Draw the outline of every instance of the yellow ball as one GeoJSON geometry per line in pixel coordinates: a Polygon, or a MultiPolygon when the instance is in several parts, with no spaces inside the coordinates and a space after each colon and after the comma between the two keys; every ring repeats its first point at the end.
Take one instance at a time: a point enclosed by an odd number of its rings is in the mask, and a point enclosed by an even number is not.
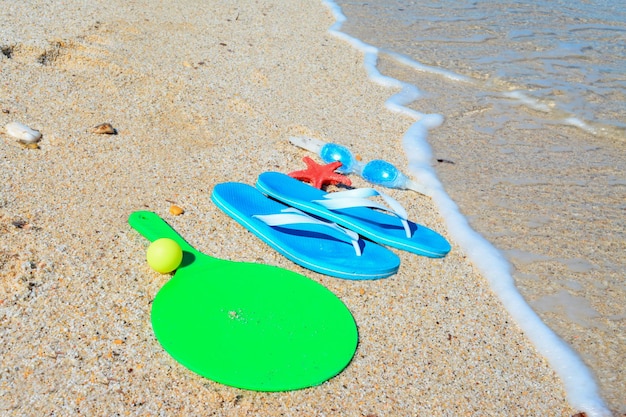
{"type": "Polygon", "coordinates": [[[147,250],[146,258],[150,267],[156,271],[163,274],[171,272],[178,268],[182,261],[183,255],[182,250],[179,244],[173,240],[168,238],[161,238],[151,243],[147,250]]]}

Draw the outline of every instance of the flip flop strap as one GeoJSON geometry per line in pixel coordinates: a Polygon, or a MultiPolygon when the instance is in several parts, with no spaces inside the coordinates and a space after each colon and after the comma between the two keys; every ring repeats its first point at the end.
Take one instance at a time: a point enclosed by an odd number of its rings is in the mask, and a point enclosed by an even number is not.
{"type": "Polygon", "coordinates": [[[324,195],[325,200],[314,200],[313,202],[317,203],[331,210],[335,210],[347,208],[362,207],[374,208],[388,212],[399,218],[405,231],[407,238],[411,237],[410,227],[407,220],[407,212],[401,204],[390,196],[380,191],[370,188],[359,188],[356,189],[338,192],[328,193],[324,195]],[[390,207],[371,200],[368,197],[381,196],[390,207]]]}
{"type": "MultiPolygon", "coordinates": [[[[324,226],[324,233],[346,243],[351,243],[357,256],[361,256],[362,252],[359,243],[359,235],[353,231],[343,228],[335,223],[319,220],[295,208],[281,209],[281,213],[265,215],[253,215],[252,217],[260,220],[271,227],[280,226],[287,227],[299,225],[299,226],[309,224],[319,226],[324,226]]],[[[315,231],[320,232],[317,228],[315,231]]]]}

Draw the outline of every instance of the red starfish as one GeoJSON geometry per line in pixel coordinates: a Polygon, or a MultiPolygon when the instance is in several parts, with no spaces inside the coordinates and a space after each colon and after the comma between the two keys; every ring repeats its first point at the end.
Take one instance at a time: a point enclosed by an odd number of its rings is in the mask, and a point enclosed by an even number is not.
{"type": "Polygon", "coordinates": [[[321,189],[324,184],[338,184],[340,183],[351,187],[351,182],[349,178],[344,175],[335,172],[333,171],[343,164],[339,161],[333,162],[326,165],[322,165],[318,164],[306,155],[303,159],[307,166],[306,170],[295,171],[287,174],[290,176],[301,181],[306,181],[316,188],[321,189]]]}

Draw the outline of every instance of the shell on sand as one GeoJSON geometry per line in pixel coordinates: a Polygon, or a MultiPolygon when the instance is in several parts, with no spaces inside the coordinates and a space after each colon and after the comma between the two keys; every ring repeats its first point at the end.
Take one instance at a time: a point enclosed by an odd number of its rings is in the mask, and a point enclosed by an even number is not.
{"type": "Polygon", "coordinates": [[[13,137],[18,139],[21,143],[25,144],[36,143],[41,139],[42,135],[39,131],[33,129],[19,122],[10,122],[5,127],[7,134],[13,137]]]}
{"type": "Polygon", "coordinates": [[[109,123],[103,123],[96,126],[92,129],[92,132],[98,134],[115,134],[117,133],[115,128],[109,123]]]}
{"type": "Polygon", "coordinates": [[[169,210],[172,215],[176,216],[180,215],[184,213],[184,209],[176,205],[171,205],[170,209],[169,210]]]}

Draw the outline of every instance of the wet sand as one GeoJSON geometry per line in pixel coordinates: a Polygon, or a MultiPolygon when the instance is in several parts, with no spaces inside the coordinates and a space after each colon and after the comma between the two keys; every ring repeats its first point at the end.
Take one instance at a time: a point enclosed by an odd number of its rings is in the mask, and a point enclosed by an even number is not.
{"type": "MultiPolygon", "coordinates": [[[[358,51],[327,33],[333,17],[319,2],[211,2],[187,0],[169,4],[149,0],[131,5],[115,0],[102,7],[76,1],[57,6],[29,0],[0,12],[3,21],[0,63],[0,127],[17,120],[44,133],[39,149],[25,149],[5,134],[0,137],[0,367],[0,410],[6,415],[265,415],[336,415],[357,416],[438,415],[573,415],[559,379],[514,323],[487,284],[457,246],[445,259],[433,260],[397,251],[403,262],[398,275],[380,281],[354,282],[323,276],[300,268],[280,256],[216,208],[209,199],[213,185],[226,181],[253,183],[259,174],[268,170],[287,172],[302,168],[304,152],[288,144],[288,136],[305,135],[348,145],[365,159],[384,158],[399,166],[405,163],[399,140],[412,122],[381,107],[389,91],[368,81],[358,51]],[[127,225],[128,214],[136,210],[151,210],[162,216],[196,248],[217,258],[272,264],[300,272],[330,288],[349,306],[359,327],[360,341],[354,360],[341,374],[320,386],[287,393],[258,393],[224,386],[195,375],[174,361],[156,342],[150,326],[150,302],[169,277],[150,270],[144,259],[147,241],[127,225]],[[91,127],[110,121],[118,135],[93,135],[91,127]],[[186,209],[182,216],[169,215],[172,203],[186,209]]],[[[448,236],[445,225],[430,200],[397,189],[389,193],[406,207],[410,217],[448,236]]],[[[354,177],[355,186],[367,185],[354,177]]]]}

